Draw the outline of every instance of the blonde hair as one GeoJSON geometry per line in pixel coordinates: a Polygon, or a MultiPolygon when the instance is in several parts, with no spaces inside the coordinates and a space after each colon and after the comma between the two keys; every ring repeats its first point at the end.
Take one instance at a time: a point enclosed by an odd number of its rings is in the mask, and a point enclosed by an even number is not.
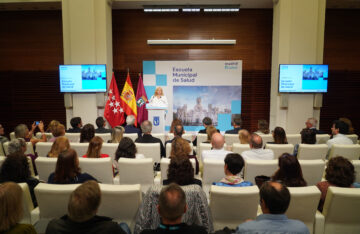
{"type": "Polygon", "coordinates": [[[161,87],[157,87],[155,90],[154,95],[157,95],[157,91],[161,91],[161,94],[159,95],[164,96],[163,91],[163,90],[161,87]]]}
{"type": "Polygon", "coordinates": [[[188,158],[188,156],[191,152],[191,149],[190,145],[187,140],[184,139],[180,137],[175,137],[171,145],[171,154],[170,152],[171,157],[183,157],[188,158]]]}
{"type": "Polygon", "coordinates": [[[50,152],[48,154],[49,157],[57,158],[60,153],[69,149],[70,148],[69,139],[68,141],[67,137],[61,136],[56,139],[52,145],[50,152]]]}
{"type": "Polygon", "coordinates": [[[240,144],[249,144],[250,142],[250,134],[247,130],[243,129],[239,130],[238,134],[239,136],[240,144]]]}
{"type": "Polygon", "coordinates": [[[65,134],[65,126],[62,124],[58,124],[58,125],[52,128],[52,133],[54,137],[64,136],[65,134]]]}
{"type": "Polygon", "coordinates": [[[56,120],[52,120],[49,124],[47,130],[49,132],[53,133],[53,132],[60,123],[60,122],[56,120]]]}
{"type": "Polygon", "coordinates": [[[217,132],[217,130],[214,126],[210,126],[206,128],[207,138],[208,141],[211,141],[212,135],[217,132]]]}
{"type": "Polygon", "coordinates": [[[101,152],[100,152],[102,147],[103,141],[102,137],[96,136],[92,138],[89,144],[87,152],[87,157],[90,158],[100,158],[101,152]]]}
{"type": "Polygon", "coordinates": [[[111,143],[119,143],[123,137],[123,135],[125,131],[125,129],[121,126],[117,126],[112,129],[111,138],[111,143]]]}
{"type": "Polygon", "coordinates": [[[0,185],[0,232],[5,231],[9,229],[20,221],[23,214],[22,197],[22,191],[21,187],[17,184],[13,182],[7,182],[0,185]]]}

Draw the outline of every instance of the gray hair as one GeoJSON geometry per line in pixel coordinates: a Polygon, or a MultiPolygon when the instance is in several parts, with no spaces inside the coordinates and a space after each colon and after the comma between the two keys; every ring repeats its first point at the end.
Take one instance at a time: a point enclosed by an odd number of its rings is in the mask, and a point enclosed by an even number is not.
{"type": "Polygon", "coordinates": [[[318,122],[316,118],[310,118],[308,119],[309,123],[313,126],[312,127],[316,128],[317,126],[317,122],[318,122]]]}
{"type": "Polygon", "coordinates": [[[152,129],[152,123],[150,121],[146,120],[147,121],[142,122],[141,127],[142,132],[145,133],[151,133],[152,129]]]}
{"type": "Polygon", "coordinates": [[[24,124],[20,124],[16,126],[14,130],[15,134],[15,137],[18,138],[25,138],[26,136],[26,132],[28,129],[28,127],[24,124]]]}
{"type": "Polygon", "coordinates": [[[11,140],[8,146],[8,151],[10,155],[13,154],[17,153],[22,152],[22,148],[25,147],[26,147],[26,143],[24,139],[22,138],[16,138],[18,139],[11,140]]]}
{"type": "Polygon", "coordinates": [[[128,115],[126,119],[127,126],[128,125],[133,125],[135,122],[135,116],[133,115],[128,115]]]}

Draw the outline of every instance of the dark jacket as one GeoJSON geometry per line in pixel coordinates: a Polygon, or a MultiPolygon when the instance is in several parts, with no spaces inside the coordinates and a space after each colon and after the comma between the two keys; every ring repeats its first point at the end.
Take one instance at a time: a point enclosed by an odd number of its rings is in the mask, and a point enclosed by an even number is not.
{"type": "Polygon", "coordinates": [[[107,129],[103,127],[99,128],[98,127],[95,131],[95,133],[110,133],[113,131],[111,129],[107,129]]]}
{"type": "MultiPolygon", "coordinates": [[[[89,180],[93,180],[97,181],[94,177],[86,173],[80,173],[70,181],[67,183],[65,184],[78,184],[83,183],[89,180]]],[[[48,179],[48,183],[51,184],[61,184],[56,182],[54,180],[55,173],[51,173],[48,179]]]]}
{"type": "Polygon", "coordinates": [[[125,133],[137,133],[139,138],[140,136],[141,138],[141,133],[142,133],[140,129],[135,127],[132,125],[127,125],[123,128],[125,128],[125,133]]]}
{"type": "Polygon", "coordinates": [[[241,130],[241,127],[237,127],[239,128],[235,128],[231,130],[228,130],[224,133],[227,134],[238,134],[239,130],[241,130]]]}
{"type": "Polygon", "coordinates": [[[66,131],[68,133],[80,133],[81,132],[81,128],[75,127],[77,128],[71,128],[66,131]]]}
{"type": "Polygon", "coordinates": [[[165,149],[161,140],[158,138],[153,137],[151,134],[144,134],[144,135],[140,137],[135,140],[136,143],[160,143],[160,147],[161,157],[165,157],[165,149]]]}
{"type": "Polygon", "coordinates": [[[184,223],[180,223],[182,224],[174,225],[168,225],[160,224],[158,228],[154,230],[148,230],[150,229],[144,230],[140,233],[143,234],[150,234],[163,233],[182,234],[182,233],[187,234],[206,234],[207,232],[205,228],[200,226],[194,225],[188,225],[184,223]]]}

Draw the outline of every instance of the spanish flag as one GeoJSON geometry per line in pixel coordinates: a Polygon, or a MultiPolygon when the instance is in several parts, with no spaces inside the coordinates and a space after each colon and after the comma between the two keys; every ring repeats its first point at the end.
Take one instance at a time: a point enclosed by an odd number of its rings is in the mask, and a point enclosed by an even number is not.
{"type": "Polygon", "coordinates": [[[121,97],[120,97],[122,108],[123,108],[126,115],[134,115],[135,117],[135,126],[137,126],[137,107],[136,100],[132,84],[130,77],[129,72],[128,72],[126,81],[123,89],[121,93],[121,97]]]}

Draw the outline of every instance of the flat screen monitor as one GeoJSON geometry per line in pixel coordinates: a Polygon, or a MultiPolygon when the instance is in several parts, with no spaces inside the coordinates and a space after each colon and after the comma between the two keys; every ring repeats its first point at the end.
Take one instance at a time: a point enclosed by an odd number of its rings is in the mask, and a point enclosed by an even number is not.
{"type": "Polygon", "coordinates": [[[328,85],[328,65],[310,64],[280,64],[279,69],[279,93],[326,93],[328,85]]]}
{"type": "Polygon", "coordinates": [[[87,65],[59,65],[60,92],[69,92],[73,93],[77,92],[81,93],[90,92],[106,92],[107,83],[106,64],[92,65],[87,65]]]}

